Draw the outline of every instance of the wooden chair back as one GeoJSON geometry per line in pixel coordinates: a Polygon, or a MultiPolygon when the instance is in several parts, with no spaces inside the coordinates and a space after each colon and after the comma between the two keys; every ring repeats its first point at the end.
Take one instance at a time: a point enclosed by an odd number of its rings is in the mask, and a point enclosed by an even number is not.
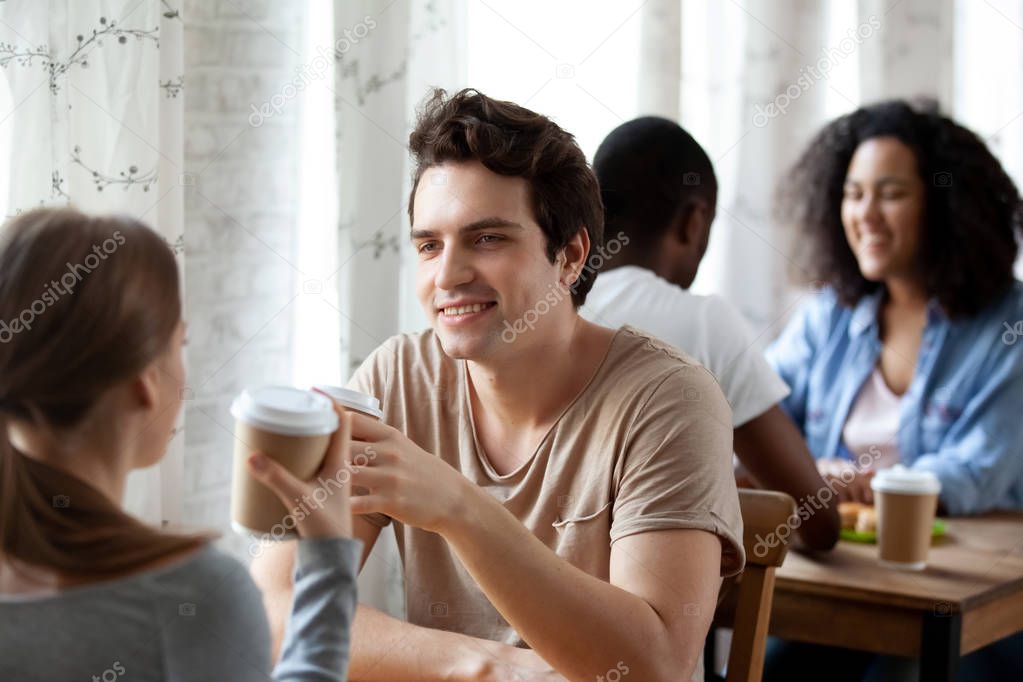
{"type": "Polygon", "coordinates": [[[760,682],[762,676],[776,570],[783,563],[788,547],[788,539],[795,529],[788,526],[788,520],[796,511],[795,501],[789,495],[775,491],[739,489],[739,498],[744,527],[743,540],[746,556],[745,569],[716,612],[714,626],[732,627],[733,632],[728,662],[726,682],[760,682]]]}

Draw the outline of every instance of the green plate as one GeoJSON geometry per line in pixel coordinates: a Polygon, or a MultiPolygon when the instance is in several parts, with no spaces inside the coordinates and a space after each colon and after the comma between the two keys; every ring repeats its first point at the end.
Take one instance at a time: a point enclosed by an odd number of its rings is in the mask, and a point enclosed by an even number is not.
{"type": "MultiPolygon", "coordinates": [[[[840,530],[840,538],[847,541],[860,543],[873,544],[877,542],[876,532],[870,532],[862,533],[847,529],[840,530]]],[[[935,519],[932,529],[932,538],[938,538],[944,536],[946,532],[946,527],[944,522],[939,519],[935,519]]]]}

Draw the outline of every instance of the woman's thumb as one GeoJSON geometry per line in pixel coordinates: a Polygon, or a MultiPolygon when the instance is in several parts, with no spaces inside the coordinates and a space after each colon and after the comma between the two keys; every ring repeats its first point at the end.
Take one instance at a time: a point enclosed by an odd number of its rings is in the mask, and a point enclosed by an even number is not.
{"type": "Polygon", "coordinates": [[[254,452],[249,457],[247,461],[248,468],[253,477],[268,487],[279,499],[284,505],[286,509],[291,509],[295,499],[301,497],[300,482],[286,469],[271,458],[260,452],[254,452]]]}

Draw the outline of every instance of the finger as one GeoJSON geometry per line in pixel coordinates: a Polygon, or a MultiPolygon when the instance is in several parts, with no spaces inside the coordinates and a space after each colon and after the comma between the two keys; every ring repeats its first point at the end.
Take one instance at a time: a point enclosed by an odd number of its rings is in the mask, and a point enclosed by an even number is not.
{"type": "Polygon", "coordinates": [[[374,490],[378,490],[388,485],[392,479],[392,475],[383,471],[378,468],[358,467],[353,467],[351,474],[352,484],[374,490]]]}
{"type": "Polygon", "coordinates": [[[375,443],[358,440],[352,440],[349,451],[349,456],[347,461],[355,467],[364,467],[372,465],[378,457],[380,453],[379,444],[375,443]]]}
{"type": "Polygon", "coordinates": [[[371,442],[376,442],[387,438],[390,434],[391,428],[377,419],[360,413],[354,413],[352,425],[352,437],[356,439],[371,442]]]}
{"type": "Polygon", "coordinates": [[[387,513],[384,511],[385,503],[385,498],[382,496],[370,494],[354,496],[350,499],[350,510],[353,515],[364,515],[374,513],[387,513]]]}
{"type": "Polygon", "coordinates": [[[319,472],[322,475],[332,476],[344,467],[349,458],[351,427],[351,414],[335,403],[335,408],[339,421],[339,426],[331,436],[325,457],[319,472]]]}
{"type": "Polygon", "coordinates": [[[248,470],[253,477],[271,490],[284,505],[286,509],[292,509],[294,500],[302,496],[303,484],[286,469],[271,458],[260,452],[253,452],[246,461],[248,470]]]}

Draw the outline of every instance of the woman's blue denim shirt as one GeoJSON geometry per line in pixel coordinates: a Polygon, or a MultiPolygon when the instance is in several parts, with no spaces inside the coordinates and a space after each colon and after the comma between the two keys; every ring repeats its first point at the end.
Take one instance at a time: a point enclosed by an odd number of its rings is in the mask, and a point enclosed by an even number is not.
{"type": "MultiPolygon", "coordinates": [[[[912,468],[934,472],[942,483],[941,501],[949,514],[979,513],[992,509],[1023,509],[1023,283],[1016,281],[1011,290],[974,317],[950,321],[935,300],[931,301],[912,382],[902,400],[897,442],[901,462],[912,468]]],[[[792,389],[781,405],[803,432],[810,450],[816,458],[852,458],[863,453],[850,453],[843,443],[841,433],[857,393],[878,362],[881,349],[878,316],[883,290],[865,297],[852,309],[840,305],[833,290],[825,289],[802,307],[767,352],[769,361],[792,389]]]]}

